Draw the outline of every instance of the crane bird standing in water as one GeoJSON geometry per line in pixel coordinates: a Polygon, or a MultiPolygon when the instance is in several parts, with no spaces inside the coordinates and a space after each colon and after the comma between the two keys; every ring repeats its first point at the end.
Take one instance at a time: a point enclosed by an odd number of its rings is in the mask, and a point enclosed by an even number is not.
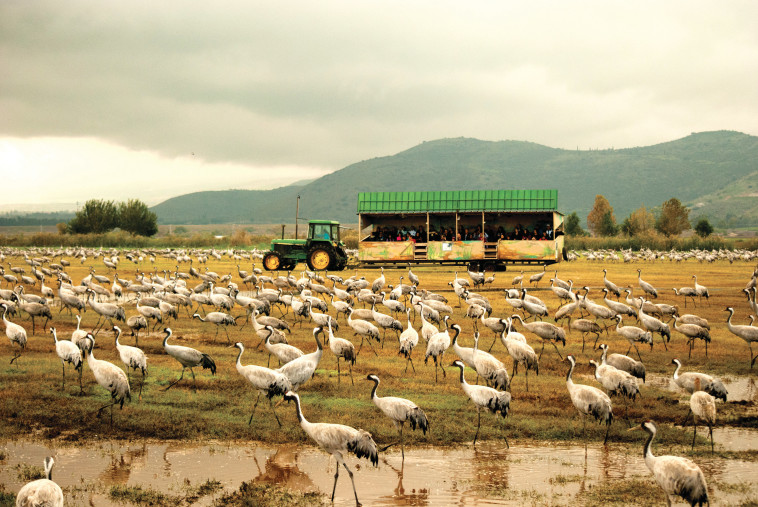
{"type": "Polygon", "coordinates": [[[701,378],[695,378],[695,392],[692,393],[690,400],[690,409],[683,425],[686,423],[691,413],[693,416],[693,436],[692,447],[693,451],[696,437],[696,431],[698,419],[702,420],[708,425],[712,451],[712,455],[714,451],[713,433],[712,432],[716,417],[716,413],[715,398],[709,394],[700,389],[701,378]]]}
{"type": "Polygon", "coordinates": [[[266,394],[275,417],[280,427],[282,425],[276,413],[272,400],[273,396],[279,395],[283,395],[291,388],[291,384],[285,375],[274,370],[265,367],[254,365],[249,365],[243,366],[241,363],[241,357],[244,351],[244,347],[242,343],[238,342],[232,346],[238,348],[239,352],[236,363],[237,371],[259,392],[249,420],[249,425],[251,423],[260,398],[261,393],[266,394]]]}
{"type": "Polygon", "coordinates": [[[289,391],[283,396],[285,400],[295,402],[297,417],[302,429],[324,450],[334,456],[337,463],[331,499],[333,503],[338,478],[340,465],[344,466],[348,473],[353,487],[356,502],[356,506],[360,506],[354,482],[353,473],[348,467],[344,459],[344,454],[351,451],[357,458],[367,457],[375,467],[378,463],[378,452],[376,444],[370,433],[362,429],[356,429],[346,425],[325,423],[311,423],[306,420],[301,409],[300,399],[297,393],[289,391]]]}
{"type": "MultiPolygon", "coordinates": [[[[499,414],[504,418],[508,415],[510,408],[511,394],[506,391],[499,391],[493,388],[487,386],[473,385],[467,383],[464,376],[464,370],[465,366],[462,361],[456,360],[451,365],[460,369],[460,378],[461,386],[464,392],[475,405],[477,409],[477,429],[472,445],[475,445],[478,435],[480,427],[481,408],[485,408],[495,414],[499,414]]],[[[504,436],[507,447],[509,447],[508,439],[504,436]]]]}
{"type": "Polygon", "coordinates": [[[131,369],[140,370],[142,376],[139,391],[138,398],[141,402],[142,397],[141,394],[145,378],[147,375],[147,358],[144,352],[139,348],[120,344],[119,341],[122,331],[119,327],[115,326],[111,329],[115,332],[115,345],[121,360],[125,365],[127,369],[127,378],[129,378],[129,372],[131,369]]]}
{"type": "Polygon", "coordinates": [[[201,365],[205,369],[210,369],[212,374],[215,375],[216,367],[214,360],[209,355],[189,347],[174,345],[169,345],[168,341],[172,334],[171,328],[164,328],[166,335],[163,341],[163,346],[166,353],[177,360],[182,366],[182,371],[179,378],[163,390],[166,391],[182,380],[185,369],[189,368],[193,378],[193,384],[196,391],[196,381],[193,368],[201,365]]]}
{"type": "Polygon", "coordinates": [[[425,434],[429,428],[428,420],[424,412],[414,403],[407,399],[396,397],[380,397],[376,395],[380,380],[378,376],[374,374],[370,374],[365,379],[374,382],[374,386],[371,393],[371,398],[374,404],[388,417],[392,420],[395,426],[399,431],[400,438],[402,459],[404,460],[404,451],[403,430],[404,424],[407,420],[414,431],[418,427],[425,434]]]}
{"type": "Polygon", "coordinates": [[[676,495],[681,497],[692,506],[709,504],[707,485],[702,470],[692,461],[686,458],[674,456],[653,456],[651,449],[651,443],[655,437],[657,429],[655,424],[649,420],[627,431],[642,430],[647,432],[649,436],[644,446],[643,456],[646,464],[658,485],[662,488],[667,497],[668,506],[672,505],[672,497],[676,495]]]}
{"type": "Polygon", "coordinates": [[[44,466],[45,478],[36,480],[28,483],[21,488],[16,498],[16,507],[34,507],[38,506],[53,507],[64,507],[64,496],[62,490],[59,485],[52,481],[52,469],[54,464],[54,460],[51,456],[44,459],[44,466]]]}
{"type": "Polygon", "coordinates": [[[568,361],[571,365],[566,378],[567,387],[573,404],[577,410],[581,413],[583,422],[583,434],[585,433],[586,427],[586,416],[591,415],[597,420],[605,423],[607,427],[604,444],[607,442],[608,435],[613,416],[611,401],[608,395],[599,389],[592,386],[573,383],[572,376],[576,361],[573,355],[568,355],[564,361],[568,361]]]}

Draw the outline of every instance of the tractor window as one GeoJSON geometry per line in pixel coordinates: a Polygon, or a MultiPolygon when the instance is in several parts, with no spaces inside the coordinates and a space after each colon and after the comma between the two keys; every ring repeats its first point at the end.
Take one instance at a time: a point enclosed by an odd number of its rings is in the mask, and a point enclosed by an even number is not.
{"type": "Polygon", "coordinates": [[[331,226],[331,241],[335,242],[339,242],[340,240],[339,225],[334,224],[332,225],[331,226]]]}
{"type": "Polygon", "coordinates": [[[318,240],[332,240],[331,228],[330,224],[311,224],[311,238],[318,240]]]}

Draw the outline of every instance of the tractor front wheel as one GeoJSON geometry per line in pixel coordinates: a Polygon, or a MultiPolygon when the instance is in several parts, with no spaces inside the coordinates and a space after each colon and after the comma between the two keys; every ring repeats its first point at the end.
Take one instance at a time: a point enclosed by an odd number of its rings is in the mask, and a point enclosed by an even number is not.
{"type": "Polygon", "coordinates": [[[309,253],[307,259],[307,264],[310,269],[316,271],[322,271],[327,269],[334,261],[334,256],[330,249],[320,246],[312,249],[309,253]]]}
{"type": "Polygon", "coordinates": [[[270,271],[275,271],[279,270],[282,264],[282,260],[278,253],[274,252],[270,252],[264,256],[263,261],[264,268],[270,271]]]}

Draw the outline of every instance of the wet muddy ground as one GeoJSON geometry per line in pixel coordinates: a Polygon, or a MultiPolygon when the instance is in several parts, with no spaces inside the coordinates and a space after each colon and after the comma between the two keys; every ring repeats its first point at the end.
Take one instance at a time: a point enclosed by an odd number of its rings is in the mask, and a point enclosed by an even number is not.
{"type": "MultiPolygon", "coordinates": [[[[583,495],[594,488],[636,480],[649,481],[650,476],[642,458],[642,436],[638,448],[602,446],[592,442],[587,448],[580,445],[513,443],[510,449],[499,443],[486,442],[458,448],[408,448],[403,466],[398,449],[384,453],[376,469],[351,457],[347,463],[354,469],[359,498],[364,505],[562,505],[588,502],[583,495]]],[[[110,487],[117,485],[139,486],[175,495],[209,480],[218,480],[222,487],[213,494],[200,498],[195,505],[209,505],[225,491],[236,490],[243,481],[282,485],[300,491],[318,490],[330,494],[335,464],[328,455],[314,447],[297,445],[230,444],[192,445],[160,442],[127,444],[116,442],[60,447],[37,442],[4,442],[0,448],[6,459],[0,462],[0,481],[7,491],[17,492],[24,481],[19,478],[19,465],[30,464],[40,466],[45,455],[55,456],[54,479],[65,489],[68,505],[120,505],[109,497],[110,487]]],[[[697,456],[695,460],[706,473],[713,505],[737,504],[758,498],[758,462],[697,456]]],[[[751,449],[756,449],[755,430],[716,428],[716,443],[726,449],[745,450],[743,444],[749,436],[751,449]]],[[[349,479],[343,472],[337,487],[335,505],[355,505],[349,479]]],[[[665,454],[667,449],[654,446],[656,454],[665,454]]]]}

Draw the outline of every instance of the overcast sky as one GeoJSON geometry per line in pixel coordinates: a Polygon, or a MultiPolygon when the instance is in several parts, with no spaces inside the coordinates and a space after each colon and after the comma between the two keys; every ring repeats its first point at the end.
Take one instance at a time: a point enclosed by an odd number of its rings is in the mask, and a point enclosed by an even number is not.
{"type": "Polygon", "coordinates": [[[681,138],[693,132],[727,129],[758,135],[758,3],[754,1],[467,1],[378,1],[256,2],[143,1],[1,0],[0,5],[0,167],[3,189],[0,210],[20,204],[81,203],[91,198],[139,198],[152,205],[175,195],[207,189],[268,188],[329,173],[357,161],[394,154],[427,140],[462,136],[490,140],[525,140],[560,148],[577,149],[644,146],[681,138]]]}

